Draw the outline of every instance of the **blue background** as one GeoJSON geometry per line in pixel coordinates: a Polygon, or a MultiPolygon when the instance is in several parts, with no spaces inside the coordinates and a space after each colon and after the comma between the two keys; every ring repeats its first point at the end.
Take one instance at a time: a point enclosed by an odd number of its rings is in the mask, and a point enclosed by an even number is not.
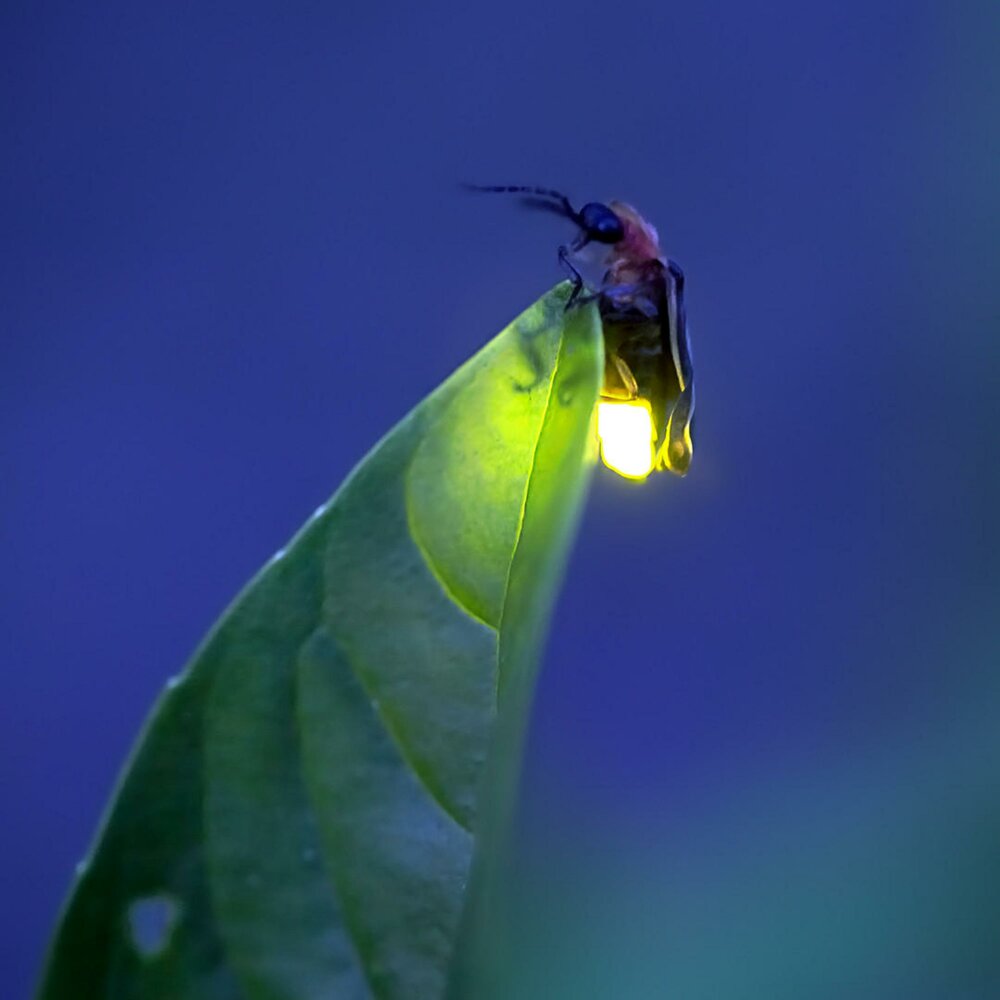
{"type": "Polygon", "coordinates": [[[554,247],[569,234],[561,221],[455,191],[456,180],[553,184],[580,200],[625,197],[659,226],[665,249],[686,267],[699,399],[695,461],[689,478],[660,477],[641,487],[598,474],[556,615],[532,733],[522,819],[519,996],[1000,997],[1000,654],[996,433],[1000,417],[1000,297],[996,269],[1000,192],[1000,6],[985,2],[404,5],[33,4],[9,0],[0,16],[0,765],[2,769],[0,995],[26,996],[69,877],[149,705],[225,604],[393,422],[559,277],[554,247]]]}

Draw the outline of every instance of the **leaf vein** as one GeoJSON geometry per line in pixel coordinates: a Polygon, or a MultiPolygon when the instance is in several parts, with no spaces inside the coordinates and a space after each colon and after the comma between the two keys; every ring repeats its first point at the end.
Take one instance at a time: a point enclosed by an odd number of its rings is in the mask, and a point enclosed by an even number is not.
{"type": "Polygon", "coordinates": [[[498,626],[488,621],[475,611],[453,588],[420,538],[418,529],[412,516],[411,506],[407,495],[405,506],[410,536],[429,570],[448,598],[462,611],[470,618],[494,632],[498,632],[498,626]]]}
{"type": "Polygon", "coordinates": [[[404,738],[393,723],[376,693],[371,690],[365,680],[365,671],[359,664],[360,658],[341,638],[331,631],[331,635],[343,654],[356,680],[368,698],[374,715],[396,750],[405,766],[410,770],[429,799],[458,827],[471,835],[471,829],[460,817],[455,809],[429,776],[429,771],[417,761],[404,738]]]}
{"type": "Polygon", "coordinates": [[[522,538],[527,502],[540,444],[562,355],[562,338],[558,347],[546,393],[546,399],[541,411],[532,452],[532,456],[521,500],[514,543],[508,564],[504,584],[497,628],[496,669],[495,673],[497,694],[501,683],[500,670],[500,648],[504,622],[510,588],[511,576],[516,557],[522,538]]]}

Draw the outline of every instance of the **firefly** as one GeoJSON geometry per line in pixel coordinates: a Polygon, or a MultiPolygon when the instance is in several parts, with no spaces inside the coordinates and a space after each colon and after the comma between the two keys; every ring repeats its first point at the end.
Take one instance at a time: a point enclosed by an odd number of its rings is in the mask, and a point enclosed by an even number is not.
{"type": "Polygon", "coordinates": [[[573,284],[566,308],[597,299],[605,343],[605,371],[596,417],[602,459],[609,468],[628,478],[643,480],[653,470],[667,470],[682,476],[688,472],[693,453],[692,426],[695,404],[693,369],[686,322],[684,273],[678,264],[662,254],[656,229],[637,210],[623,201],[591,202],[576,210],[567,196],[552,189],[520,185],[468,186],[471,190],[517,194],[530,206],[555,212],[573,222],[579,230],[574,240],[559,247],[558,258],[573,284]],[[586,283],[582,273],[585,247],[600,268],[596,282],[586,283]]]}

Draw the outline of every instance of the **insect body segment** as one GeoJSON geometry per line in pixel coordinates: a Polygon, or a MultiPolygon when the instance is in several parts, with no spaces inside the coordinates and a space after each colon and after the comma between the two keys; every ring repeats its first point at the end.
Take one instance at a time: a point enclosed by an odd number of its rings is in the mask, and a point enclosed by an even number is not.
{"type": "Polygon", "coordinates": [[[606,369],[602,395],[609,398],[648,399],[654,424],[659,429],[653,467],[683,475],[689,470],[693,449],[691,426],[695,404],[693,370],[687,331],[684,295],[685,277],[679,265],[661,255],[657,230],[624,202],[611,202],[610,207],[623,222],[623,239],[610,249],[599,300],[605,339],[606,369]]]}
{"type": "Polygon", "coordinates": [[[578,302],[585,285],[576,256],[590,244],[604,245],[603,276],[588,300],[598,299],[605,342],[605,373],[598,413],[598,431],[605,463],[629,478],[642,478],[655,468],[685,475],[690,465],[693,450],[691,429],[695,403],[693,369],[687,331],[684,297],[685,279],[681,267],[661,254],[657,230],[631,206],[621,201],[587,203],[577,212],[568,197],[551,189],[521,185],[469,186],[470,190],[519,194],[527,205],[551,211],[572,221],[580,230],[574,240],[559,247],[559,259],[570,275],[573,287],[566,309],[578,302]],[[624,459],[611,459],[612,452],[624,459]]]}

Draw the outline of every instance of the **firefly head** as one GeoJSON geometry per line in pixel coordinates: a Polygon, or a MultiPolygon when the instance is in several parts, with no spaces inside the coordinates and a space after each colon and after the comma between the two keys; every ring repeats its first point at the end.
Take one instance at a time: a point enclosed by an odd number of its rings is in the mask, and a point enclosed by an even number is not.
{"type": "Polygon", "coordinates": [[[552,211],[571,220],[581,228],[583,238],[579,245],[592,241],[608,245],[619,243],[625,236],[625,227],[622,217],[612,208],[607,205],[595,202],[587,203],[578,211],[574,210],[570,201],[565,195],[552,189],[521,185],[477,185],[465,184],[465,189],[481,192],[521,194],[525,203],[532,207],[552,211]]]}
{"type": "Polygon", "coordinates": [[[610,208],[602,203],[592,202],[584,205],[577,215],[576,220],[583,230],[589,240],[605,244],[614,244],[620,242],[624,236],[624,228],[621,218],[610,208]]]}

